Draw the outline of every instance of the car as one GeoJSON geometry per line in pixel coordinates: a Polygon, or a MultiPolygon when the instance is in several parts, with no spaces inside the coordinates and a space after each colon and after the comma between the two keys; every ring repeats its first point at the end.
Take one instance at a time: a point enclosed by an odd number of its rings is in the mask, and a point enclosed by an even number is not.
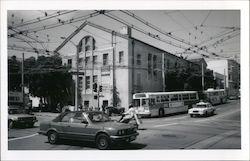
{"type": "Polygon", "coordinates": [[[100,111],[70,111],[59,114],[59,116],[54,119],[50,121],[42,122],[40,124],[40,129],[39,133],[48,137],[48,141],[52,144],[56,144],[59,139],[69,139],[86,141],[90,141],[95,143],[97,148],[102,150],[110,148],[112,144],[121,143],[129,143],[132,141],[134,141],[139,134],[137,131],[136,127],[132,124],[119,123],[119,122],[111,120],[108,115],[100,111]]]}
{"type": "Polygon", "coordinates": [[[38,121],[36,117],[36,116],[29,114],[25,114],[24,111],[26,110],[24,110],[19,107],[9,107],[8,110],[8,128],[12,128],[16,126],[18,126],[25,125],[29,127],[33,127],[35,123],[36,122],[38,121]]]}
{"type": "Polygon", "coordinates": [[[210,104],[212,103],[206,102],[200,102],[196,104],[196,106],[188,110],[188,115],[189,113],[190,117],[197,116],[197,115],[204,116],[212,115],[214,114],[216,109],[215,107],[210,104]]]}
{"type": "Polygon", "coordinates": [[[125,108],[120,107],[122,108],[120,108],[111,106],[109,106],[105,107],[105,109],[106,113],[110,116],[113,114],[118,114],[119,115],[125,112],[125,108]]]}

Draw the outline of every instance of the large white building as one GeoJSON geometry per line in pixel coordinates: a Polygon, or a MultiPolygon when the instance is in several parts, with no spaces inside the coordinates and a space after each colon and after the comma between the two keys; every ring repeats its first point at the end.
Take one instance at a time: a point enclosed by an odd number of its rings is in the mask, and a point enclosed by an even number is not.
{"type": "MultiPolygon", "coordinates": [[[[78,41],[80,46],[79,49],[79,62],[80,72],[85,73],[79,77],[80,104],[86,107],[92,106],[97,108],[98,104],[98,99],[95,98],[97,94],[93,89],[93,84],[96,83],[100,86],[102,86],[102,92],[100,92],[99,103],[99,107],[113,104],[114,97],[118,105],[118,106],[127,108],[132,101],[132,97],[133,93],[150,91],[152,92],[163,91],[164,85],[164,80],[163,73],[169,70],[175,70],[178,68],[185,68],[194,65],[190,62],[139,40],[131,37],[131,30],[126,27],[121,30],[121,32],[115,32],[108,29],[99,27],[95,29],[102,37],[92,34],[86,35],[78,41]],[[104,37],[110,41],[104,45],[101,43],[104,37]],[[162,64],[164,61],[164,67],[162,64]]],[[[71,66],[72,70],[76,70],[76,54],[64,58],[63,63],[71,66]]]]}

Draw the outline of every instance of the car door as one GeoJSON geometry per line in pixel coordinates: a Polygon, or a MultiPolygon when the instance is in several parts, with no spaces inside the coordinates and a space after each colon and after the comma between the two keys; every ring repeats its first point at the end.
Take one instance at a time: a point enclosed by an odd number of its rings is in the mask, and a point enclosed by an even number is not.
{"type": "Polygon", "coordinates": [[[89,128],[90,126],[88,121],[85,116],[84,116],[82,112],[76,112],[78,113],[74,113],[74,115],[70,115],[68,122],[64,122],[64,132],[68,135],[66,136],[72,139],[83,140],[90,140],[91,137],[92,139],[92,135],[90,134],[90,130],[89,128]]]}

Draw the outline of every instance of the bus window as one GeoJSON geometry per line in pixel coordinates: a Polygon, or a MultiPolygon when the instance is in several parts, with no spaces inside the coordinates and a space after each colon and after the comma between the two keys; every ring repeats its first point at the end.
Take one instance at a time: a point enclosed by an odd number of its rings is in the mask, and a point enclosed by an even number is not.
{"type": "Polygon", "coordinates": [[[136,107],[140,106],[140,99],[134,99],[134,106],[136,107]]]}
{"type": "Polygon", "coordinates": [[[142,106],[148,106],[149,104],[149,100],[147,99],[142,99],[142,106]]]}
{"type": "Polygon", "coordinates": [[[197,94],[194,93],[190,94],[190,99],[196,99],[196,95],[197,94]]]}
{"type": "Polygon", "coordinates": [[[178,100],[182,100],[182,95],[180,93],[178,96],[178,100]]]}
{"type": "Polygon", "coordinates": [[[157,96],[156,98],[156,102],[160,102],[160,96],[157,96]]]}
{"type": "Polygon", "coordinates": [[[188,94],[184,94],[182,95],[183,99],[184,100],[189,100],[189,95],[188,94]]]}
{"type": "Polygon", "coordinates": [[[156,99],[152,98],[150,100],[150,105],[154,105],[155,104],[155,100],[156,99]]]}
{"type": "Polygon", "coordinates": [[[175,94],[173,95],[172,96],[171,101],[175,101],[178,100],[178,96],[179,95],[175,94]]]}

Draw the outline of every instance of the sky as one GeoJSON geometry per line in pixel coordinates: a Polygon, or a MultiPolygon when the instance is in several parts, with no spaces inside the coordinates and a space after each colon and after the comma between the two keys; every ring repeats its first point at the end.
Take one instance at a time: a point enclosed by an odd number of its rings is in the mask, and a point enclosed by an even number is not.
{"type": "MultiPolygon", "coordinates": [[[[241,29],[240,22],[240,10],[128,10],[128,11],[144,21],[150,24],[168,34],[167,36],[138,21],[124,12],[126,10],[113,10],[105,14],[117,17],[130,24],[131,24],[147,33],[158,36],[161,40],[157,40],[144,34],[132,29],[132,36],[136,38],[173,54],[185,57],[190,58],[194,55],[201,55],[208,60],[230,58],[236,58],[239,62],[240,54],[240,33],[241,29]],[[190,46],[204,47],[196,53],[189,51],[190,46]],[[179,39],[180,41],[170,38],[169,35],[175,38],[179,39]]],[[[86,16],[96,11],[92,10],[20,10],[9,10],[7,15],[8,25],[13,27],[17,31],[33,31],[24,36],[24,34],[19,34],[18,38],[8,37],[8,47],[15,46],[42,49],[52,51],[63,42],[62,37],[67,37],[84,22],[84,20],[77,22],[50,29],[45,29],[43,28],[55,24],[61,24],[65,21],[70,20],[75,20],[79,17],[86,16]],[[50,16],[51,15],[56,15],[55,17],[42,21],[40,20],[50,16]],[[35,22],[36,22],[25,25],[28,22],[35,22]],[[41,31],[35,31],[35,29],[41,29],[41,31]]],[[[90,27],[85,27],[60,50],[60,54],[64,56],[76,51],[75,47],[72,43],[77,44],[83,35],[90,34],[102,38],[104,45],[110,43],[110,39],[97,32],[90,27]]],[[[102,14],[87,19],[88,21],[119,32],[120,28],[126,25],[102,14]]],[[[20,58],[22,51],[8,50],[8,56],[15,55],[20,58]]],[[[14,30],[8,29],[8,35],[14,34],[14,30]]],[[[29,53],[25,53],[25,57],[38,54],[29,53]]]]}

